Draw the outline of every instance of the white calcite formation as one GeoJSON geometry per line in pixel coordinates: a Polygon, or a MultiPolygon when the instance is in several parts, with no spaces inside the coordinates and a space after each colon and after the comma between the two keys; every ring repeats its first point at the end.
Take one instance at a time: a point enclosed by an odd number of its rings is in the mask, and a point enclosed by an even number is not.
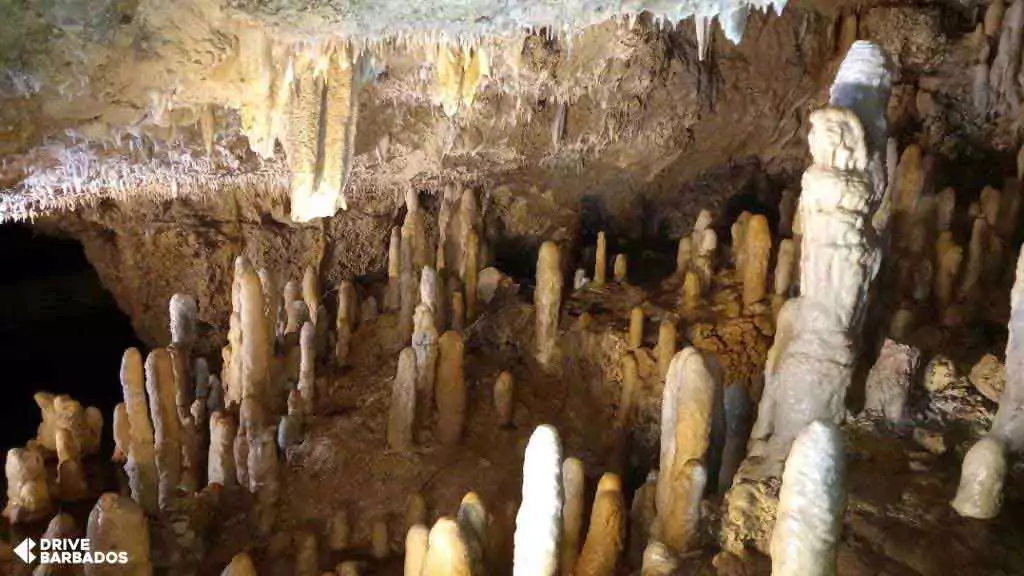
{"type": "Polygon", "coordinates": [[[839,539],[846,504],[845,479],[845,452],[841,433],[833,423],[816,421],[807,426],[798,436],[786,461],[777,515],[771,542],[772,574],[776,576],[830,576],[836,574],[836,546],[839,539]]]}
{"type": "Polygon", "coordinates": [[[906,407],[911,385],[920,363],[920,351],[915,348],[886,339],[875,363],[868,375],[866,385],[865,411],[871,414],[880,416],[891,423],[898,423],[906,417],[906,407]]]}
{"type": "Polygon", "coordinates": [[[765,394],[771,412],[760,411],[770,420],[758,425],[771,430],[770,451],[775,462],[784,459],[795,436],[813,420],[841,422],[845,415],[845,396],[853,374],[857,337],[867,306],[869,288],[882,258],[876,231],[871,226],[871,216],[884,191],[884,172],[879,155],[885,146],[884,104],[888,97],[888,76],[883,55],[873,45],[857,42],[844,62],[833,87],[833,104],[847,104],[850,108],[829,107],[811,114],[812,127],[808,138],[813,161],[803,177],[800,207],[802,230],[800,297],[794,301],[795,327],[791,340],[778,352],[778,376],[766,382],[765,394]],[[858,81],[874,89],[849,94],[841,83],[858,81]],[[871,114],[884,114],[880,120],[871,114]]]}
{"type": "Polygon", "coordinates": [[[535,429],[526,448],[523,470],[522,500],[516,519],[513,572],[514,576],[552,576],[557,573],[560,561],[560,543],[562,527],[562,454],[561,441],[555,427],[543,425],[535,429]]]}

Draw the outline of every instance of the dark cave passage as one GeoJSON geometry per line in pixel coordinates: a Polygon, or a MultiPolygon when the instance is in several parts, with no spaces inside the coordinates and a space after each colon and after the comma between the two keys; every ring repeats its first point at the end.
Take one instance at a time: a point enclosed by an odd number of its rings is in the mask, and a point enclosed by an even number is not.
{"type": "Polygon", "coordinates": [[[41,416],[32,396],[37,390],[68,394],[86,406],[95,406],[103,412],[105,423],[105,441],[109,441],[110,422],[115,404],[121,401],[121,389],[117,377],[124,348],[142,345],[135,336],[128,318],[119,309],[86,259],[81,245],[76,241],[45,236],[20,225],[0,225],[0,262],[6,271],[0,283],[0,297],[4,303],[0,310],[0,363],[5,369],[5,400],[0,406],[0,445],[5,449],[22,444],[34,437],[41,416]]]}

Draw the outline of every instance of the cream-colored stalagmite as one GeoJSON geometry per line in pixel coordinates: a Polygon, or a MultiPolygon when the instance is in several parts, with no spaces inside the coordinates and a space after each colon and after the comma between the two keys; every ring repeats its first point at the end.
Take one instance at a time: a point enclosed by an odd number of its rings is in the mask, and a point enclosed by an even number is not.
{"type": "Polygon", "coordinates": [[[156,463],[154,434],[149,414],[149,406],[146,395],[142,356],[136,348],[129,348],[123,354],[120,376],[129,425],[129,443],[125,470],[128,476],[132,496],[149,515],[155,513],[158,506],[158,476],[156,463]]]}
{"type": "Polygon", "coordinates": [[[761,301],[765,298],[768,269],[772,245],[771,235],[767,219],[764,215],[758,214],[750,218],[746,224],[743,239],[744,243],[741,250],[743,266],[741,272],[743,280],[743,304],[749,306],[761,301]]]}
{"type": "Polygon", "coordinates": [[[813,162],[803,176],[800,209],[802,232],[800,297],[794,301],[797,329],[779,356],[777,377],[765,393],[770,410],[758,410],[771,422],[759,422],[758,429],[772,431],[768,449],[771,462],[782,463],[794,438],[811,422],[818,420],[838,422],[845,418],[845,395],[851,380],[857,352],[857,336],[867,309],[868,291],[881,263],[880,227],[887,226],[887,219],[872,219],[872,212],[881,201],[885,189],[883,155],[886,148],[885,106],[889,90],[889,75],[884,54],[872,44],[858,40],[844,59],[831,92],[833,106],[844,105],[853,108],[830,107],[813,112],[808,140],[813,162]],[[866,82],[872,89],[860,89],[866,82]]]}
{"type": "Polygon", "coordinates": [[[623,283],[627,281],[628,275],[628,258],[626,254],[620,254],[615,255],[613,262],[613,277],[616,282],[623,283]]]}
{"type": "Polygon", "coordinates": [[[796,270],[797,246],[793,239],[787,238],[780,241],[774,276],[774,291],[772,303],[773,311],[776,317],[783,302],[790,297],[791,289],[796,270]]]}
{"type": "Polygon", "coordinates": [[[935,276],[935,295],[940,311],[945,311],[954,303],[956,284],[963,260],[963,249],[950,240],[944,243],[940,238],[937,250],[938,267],[935,276]]]}
{"type": "Polygon", "coordinates": [[[779,205],[779,219],[778,232],[780,237],[785,238],[792,238],[794,230],[794,220],[797,210],[799,199],[796,193],[791,189],[787,189],[782,192],[782,196],[779,205]]]}
{"type": "Polygon", "coordinates": [[[407,347],[400,352],[396,376],[394,380],[387,432],[387,440],[389,447],[393,450],[403,451],[408,450],[413,446],[413,437],[416,413],[417,395],[417,381],[416,353],[412,347],[407,347]]]}
{"type": "Polygon", "coordinates": [[[233,443],[238,430],[233,417],[228,413],[221,411],[211,413],[210,420],[210,443],[207,472],[208,482],[212,484],[218,484],[226,487],[234,486],[237,480],[233,448],[233,443]]]}
{"type": "Polygon", "coordinates": [[[710,289],[712,278],[713,278],[718,242],[717,234],[713,229],[707,228],[700,233],[700,243],[695,243],[696,255],[693,263],[693,267],[699,277],[702,294],[710,289]]]}
{"type": "Polygon", "coordinates": [[[135,576],[149,576],[153,570],[150,560],[150,546],[149,527],[143,510],[133,499],[113,493],[105,493],[99,499],[89,514],[86,533],[93,550],[125,552],[127,559],[126,564],[86,564],[85,571],[88,576],[102,576],[124,574],[135,576]]]}
{"type": "Polygon", "coordinates": [[[502,371],[497,378],[493,390],[493,399],[495,411],[498,417],[498,422],[499,426],[506,427],[512,427],[515,395],[515,386],[514,379],[511,373],[507,371],[502,371]]]}
{"type": "Polygon", "coordinates": [[[480,249],[480,241],[476,232],[470,232],[467,238],[465,249],[465,256],[463,274],[466,321],[471,322],[475,320],[478,312],[477,307],[478,295],[477,297],[478,280],[480,265],[479,259],[480,249]]]}
{"type": "Polygon", "coordinates": [[[419,302],[419,285],[417,269],[413,267],[412,258],[412,239],[403,233],[401,248],[401,270],[399,278],[400,294],[400,300],[398,330],[399,339],[404,344],[410,341],[413,332],[415,308],[419,302]]]}
{"type": "Polygon", "coordinates": [[[777,515],[771,540],[772,576],[826,576],[836,574],[836,546],[839,539],[846,504],[845,479],[845,454],[841,431],[831,422],[814,421],[799,434],[785,463],[777,515]]]}
{"type": "Polygon", "coordinates": [[[85,472],[81,459],[82,455],[78,441],[68,428],[58,428],[56,435],[56,440],[58,461],[57,472],[57,494],[62,501],[73,501],[82,499],[86,496],[88,488],[86,482],[85,472]]]}
{"type": "Polygon", "coordinates": [[[644,549],[642,561],[641,576],[673,576],[678,573],[678,561],[674,552],[662,543],[655,540],[651,540],[644,549]]]}
{"type": "Polygon", "coordinates": [[[7,502],[2,515],[13,524],[35,522],[49,517],[54,509],[47,481],[47,474],[43,456],[39,450],[32,448],[14,448],[7,451],[5,465],[5,473],[7,484],[7,502]]]}
{"type": "Polygon", "coordinates": [[[415,353],[415,366],[416,418],[421,425],[427,423],[434,405],[434,392],[437,369],[439,338],[433,314],[427,304],[421,303],[416,308],[414,318],[414,329],[412,339],[412,347],[415,353]]]}
{"type": "Polygon", "coordinates": [[[176,411],[172,364],[170,355],[166,349],[159,348],[150,352],[145,364],[146,387],[155,435],[155,444],[156,466],[159,480],[158,484],[159,504],[161,508],[167,507],[174,498],[181,478],[181,465],[182,451],[180,422],[176,411]]]}
{"type": "Polygon", "coordinates": [[[642,308],[638,306],[631,309],[629,323],[628,344],[631,349],[639,348],[643,343],[644,321],[644,313],[642,308]]]}
{"type": "Polygon", "coordinates": [[[580,551],[584,504],[584,490],[585,476],[583,464],[579,459],[570,456],[562,463],[562,485],[563,493],[562,516],[562,533],[560,563],[560,574],[573,575],[580,551]]]}
{"type": "Polygon", "coordinates": [[[667,315],[663,316],[659,325],[659,331],[658,342],[656,346],[656,354],[658,365],[659,374],[661,378],[666,378],[672,359],[676,353],[677,343],[677,331],[674,319],[667,315]]]}
{"type": "Polygon", "coordinates": [[[461,289],[453,289],[451,296],[451,306],[450,329],[454,331],[461,332],[465,329],[465,307],[463,295],[461,289]]]}
{"type": "Polygon", "coordinates": [[[221,573],[221,576],[258,576],[251,556],[247,553],[243,552],[234,556],[230,562],[221,573]]]}
{"type": "Polygon", "coordinates": [[[131,430],[128,418],[127,408],[125,402],[121,402],[116,405],[113,413],[112,426],[113,437],[115,444],[114,451],[111,460],[116,463],[123,464],[127,461],[131,440],[131,430]]]}
{"type": "Polygon", "coordinates": [[[538,257],[534,301],[536,318],[535,323],[535,357],[544,368],[552,368],[558,354],[558,329],[563,283],[559,249],[555,242],[547,241],[542,244],[538,257]]]}
{"type": "Polygon", "coordinates": [[[1011,307],[1005,363],[1006,384],[1000,397],[999,406],[988,435],[973,446],[964,458],[959,488],[952,505],[961,516],[984,519],[995,517],[999,513],[1003,498],[1002,493],[1006,467],[1006,452],[1019,452],[1024,449],[1024,313],[1024,251],[1017,260],[1014,284],[1010,295],[1011,307]]]}
{"type": "Polygon", "coordinates": [[[458,524],[452,519],[448,517],[443,517],[438,519],[429,532],[427,549],[420,576],[469,576],[473,573],[470,552],[460,532],[458,524]]]}
{"type": "Polygon", "coordinates": [[[316,270],[311,266],[307,266],[304,271],[302,282],[302,294],[303,300],[306,304],[309,312],[309,319],[315,323],[321,304],[319,281],[316,270]]]}
{"type": "Polygon", "coordinates": [[[327,549],[333,552],[345,550],[349,547],[351,534],[351,526],[348,514],[345,509],[340,509],[333,514],[328,521],[327,532],[327,549]]]}
{"type": "Polygon", "coordinates": [[[265,537],[271,533],[276,517],[278,499],[280,494],[280,477],[275,430],[273,426],[267,426],[260,429],[249,430],[248,442],[247,467],[249,491],[257,496],[253,512],[258,534],[265,537]]]}
{"type": "Polygon", "coordinates": [[[738,277],[742,279],[746,257],[746,246],[745,239],[746,229],[749,222],[753,215],[747,211],[743,211],[737,218],[737,220],[731,225],[730,230],[732,244],[731,249],[734,266],[738,277]]]}
{"type": "Polygon", "coordinates": [[[303,412],[309,416],[315,413],[316,406],[315,373],[316,355],[315,340],[316,328],[310,321],[303,325],[300,334],[300,367],[297,387],[303,402],[303,412]]]}
{"type": "Polygon", "coordinates": [[[640,382],[638,364],[636,358],[633,353],[627,353],[622,358],[620,365],[622,375],[619,406],[616,415],[615,426],[619,429],[628,429],[633,421],[633,415],[638,398],[640,382]]]}
{"type": "Polygon", "coordinates": [[[515,521],[513,576],[552,576],[558,572],[562,523],[562,451],[560,438],[555,428],[549,425],[542,425],[535,429],[527,445],[524,462],[522,501],[515,521]]]}
{"type": "Polygon", "coordinates": [[[626,518],[625,504],[618,475],[607,473],[600,479],[592,509],[587,537],[574,572],[577,576],[611,576],[615,574],[624,547],[626,518]]]}
{"type": "Polygon", "coordinates": [[[411,244],[411,265],[414,270],[420,270],[426,266],[434,266],[435,249],[427,233],[424,215],[420,207],[418,193],[410,186],[405,193],[405,201],[407,210],[401,233],[403,238],[408,237],[411,244]]]}
{"type": "Polygon", "coordinates": [[[293,574],[296,576],[319,576],[317,539],[315,533],[304,530],[299,530],[293,536],[293,543],[295,559],[293,574]]]}
{"type": "Polygon", "coordinates": [[[682,312],[688,312],[693,311],[700,305],[703,288],[700,274],[694,270],[690,270],[685,273],[682,290],[682,312]]]}
{"type": "Polygon", "coordinates": [[[961,300],[969,301],[977,298],[981,277],[984,269],[987,249],[987,242],[989,234],[989,227],[985,218],[976,218],[973,223],[966,259],[958,295],[961,300]]]}
{"type": "Polygon", "coordinates": [[[466,386],[464,378],[464,344],[462,336],[458,332],[448,331],[439,338],[438,345],[438,357],[435,384],[435,400],[438,412],[437,432],[439,441],[447,445],[457,444],[461,437],[464,425],[466,406],[466,386]]]}
{"type": "Polygon", "coordinates": [[[429,533],[430,532],[426,526],[422,524],[415,524],[409,528],[405,538],[404,571],[404,576],[421,576],[428,547],[429,533]]]}
{"type": "Polygon", "coordinates": [[[398,310],[400,306],[400,285],[401,263],[401,228],[395,227],[391,232],[388,250],[387,273],[388,274],[387,289],[384,301],[384,309],[393,312],[398,310]]]}
{"type": "MultiPolygon", "coordinates": [[[[714,399],[718,385],[714,372],[710,370],[703,357],[695,348],[688,347],[675,355],[670,366],[662,396],[660,462],[659,469],[664,472],[659,475],[656,501],[659,516],[666,516],[674,506],[683,506],[685,502],[671,502],[672,474],[689,460],[701,460],[708,448],[714,399]]],[[[667,544],[675,548],[674,543],[661,539],[667,544]]]]}
{"type": "Polygon", "coordinates": [[[410,495],[406,502],[404,517],[405,528],[407,529],[417,524],[427,525],[428,521],[428,512],[426,500],[422,494],[418,492],[410,495]]]}
{"type": "Polygon", "coordinates": [[[270,336],[271,354],[273,353],[273,345],[277,337],[283,336],[284,317],[284,305],[282,279],[280,274],[276,271],[261,267],[258,271],[258,275],[263,291],[263,297],[270,336]]]}
{"type": "Polygon", "coordinates": [[[598,233],[595,254],[595,261],[594,284],[599,287],[604,286],[607,281],[607,243],[605,233],[602,231],[598,233]]]}
{"type": "Polygon", "coordinates": [[[354,332],[358,313],[358,298],[354,284],[349,280],[342,280],[338,290],[338,309],[336,319],[335,360],[338,366],[347,366],[350,351],[352,336],[354,332]]]}
{"type": "Polygon", "coordinates": [[[676,260],[676,275],[682,277],[686,273],[689,268],[693,258],[693,243],[690,236],[683,236],[678,242],[676,260]]]}

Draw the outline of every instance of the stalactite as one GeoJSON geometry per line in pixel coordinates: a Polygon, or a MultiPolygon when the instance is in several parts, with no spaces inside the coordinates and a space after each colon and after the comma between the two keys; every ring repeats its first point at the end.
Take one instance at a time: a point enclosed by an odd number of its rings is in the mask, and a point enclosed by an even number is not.
{"type": "Polygon", "coordinates": [[[326,69],[321,121],[322,145],[319,161],[320,169],[316,193],[318,207],[323,210],[313,217],[332,216],[337,209],[347,210],[345,190],[351,173],[358,108],[358,84],[353,73],[354,64],[347,48],[341,45],[334,52],[326,69]]]}

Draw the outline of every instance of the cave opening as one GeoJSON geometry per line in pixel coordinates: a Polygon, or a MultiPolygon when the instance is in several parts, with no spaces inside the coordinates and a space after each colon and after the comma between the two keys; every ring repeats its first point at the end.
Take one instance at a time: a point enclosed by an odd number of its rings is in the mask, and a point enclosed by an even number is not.
{"type": "Polygon", "coordinates": [[[85,406],[97,406],[107,419],[121,398],[121,388],[117,378],[123,352],[127,347],[141,346],[126,315],[120,310],[86,258],[81,244],[74,240],[41,234],[24,225],[6,224],[0,228],[0,259],[6,271],[0,285],[4,305],[0,309],[0,365],[4,366],[7,396],[0,406],[0,446],[18,446],[35,437],[40,413],[32,396],[37,390],[70,395],[85,406]]]}

